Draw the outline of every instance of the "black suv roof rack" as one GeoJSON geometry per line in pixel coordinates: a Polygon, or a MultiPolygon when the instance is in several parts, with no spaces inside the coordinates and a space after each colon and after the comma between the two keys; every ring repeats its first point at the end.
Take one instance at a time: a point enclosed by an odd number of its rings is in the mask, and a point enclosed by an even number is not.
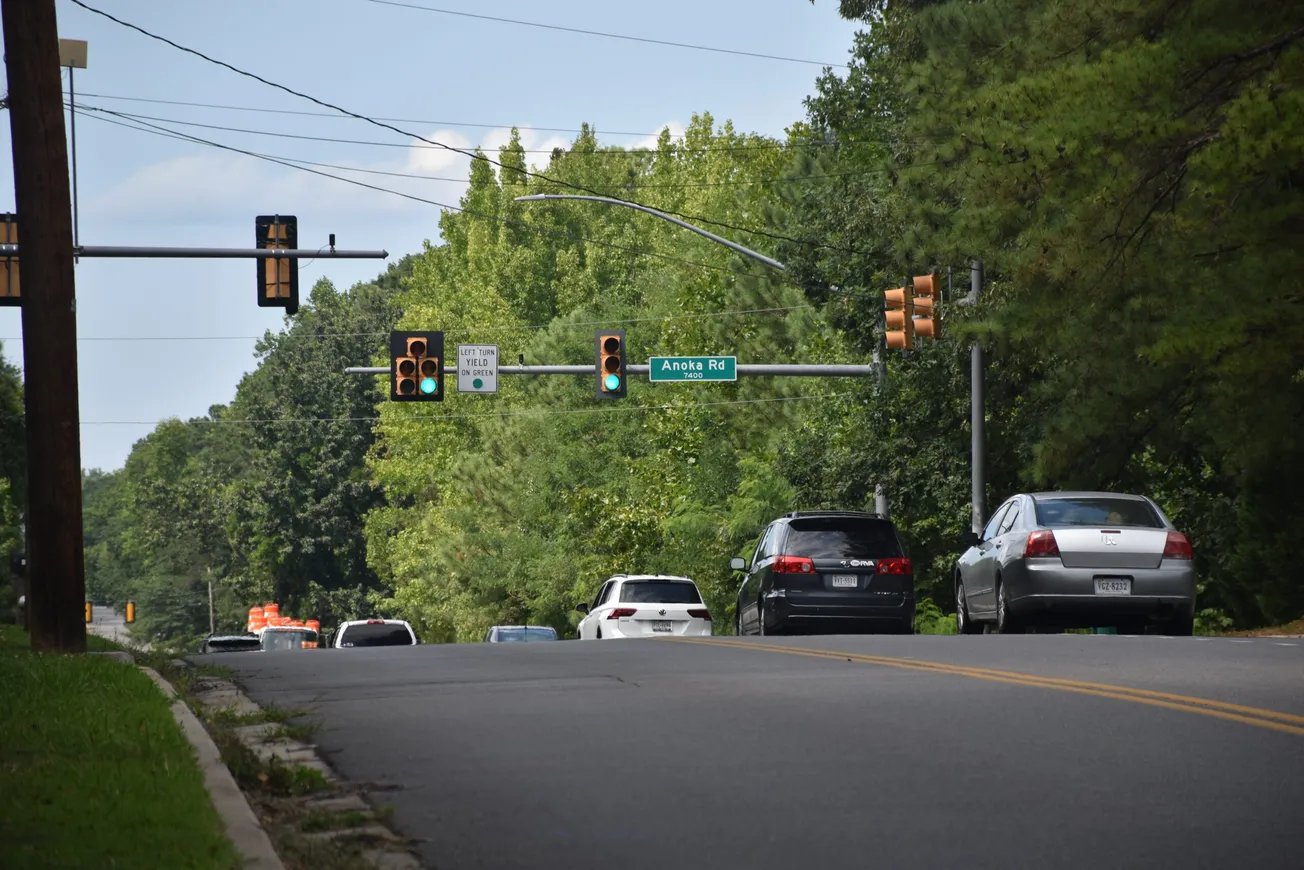
{"type": "Polygon", "coordinates": [[[848,510],[812,510],[808,511],[795,511],[785,514],[783,518],[799,518],[808,517],[831,516],[863,517],[885,519],[883,515],[871,512],[848,510]]]}

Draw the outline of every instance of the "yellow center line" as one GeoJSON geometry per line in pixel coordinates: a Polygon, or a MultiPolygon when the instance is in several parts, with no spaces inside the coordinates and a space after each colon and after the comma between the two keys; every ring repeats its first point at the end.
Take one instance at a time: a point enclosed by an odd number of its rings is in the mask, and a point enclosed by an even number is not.
{"type": "Polygon", "coordinates": [[[918,671],[945,674],[1021,686],[1051,689],[1108,698],[1203,715],[1260,727],[1304,737],[1304,716],[1190,696],[1129,687],[943,663],[874,655],[727,640],[684,638],[669,638],[677,642],[775,652],[832,660],[847,661],[918,671]]]}

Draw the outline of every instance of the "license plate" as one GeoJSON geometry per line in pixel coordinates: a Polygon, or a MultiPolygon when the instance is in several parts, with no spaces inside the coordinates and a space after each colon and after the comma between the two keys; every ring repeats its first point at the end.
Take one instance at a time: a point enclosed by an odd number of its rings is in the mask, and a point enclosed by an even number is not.
{"type": "Polygon", "coordinates": [[[663,632],[667,633],[672,631],[672,622],[669,620],[654,620],[652,623],[652,630],[655,632],[663,632]]]}
{"type": "Polygon", "coordinates": [[[856,588],[858,585],[858,579],[857,575],[832,575],[831,580],[831,584],[833,588],[856,588]]]}
{"type": "Polygon", "coordinates": [[[1132,581],[1129,579],[1103,579],[1097,578],[1095,581],[1095,594],[1100,595],[1126,596],[1131,594],[1131,585],[1132,581]]]}

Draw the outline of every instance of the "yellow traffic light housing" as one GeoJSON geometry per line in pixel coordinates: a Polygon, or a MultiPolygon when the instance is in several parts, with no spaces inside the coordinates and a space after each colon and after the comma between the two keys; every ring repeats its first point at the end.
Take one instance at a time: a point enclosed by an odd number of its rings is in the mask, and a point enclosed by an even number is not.
{"type": "MultiPolygon", "coordinates": [[[[21,306],[19,272],[19,259],[17,254],[2,254],[0,258],[0,306],[21,306]]],[[[16,214],[7,213],[0,216],[0,244],[18,245],[18,227],[16,214]]]]}
{"type": "Polygon", "coordinates": [[[937,274],[913,277],[913,328],[916,335],[934,340],[940,338],[940,323],[937,303],[939,298],[940,286],[937,274]]]}
{"type": "Polygon", "coordinates": [[[395,401],[443,401],[443,363],[444,341],[442,332],[391,332],[390,341],[391,367],[391,385],[390,400],[395,401]]]}
{"type": "MultiPolygon", "coordinates": [[[[299,306],[299,282],[297,258],[260,258],[256,260],[258,277],[258,306],[263,307],[282,307],[291,315],[297,313],[299,306]]],[[[270,215],[256,217],[256,248],[261,249],[297,250],[297,216],[270,215]]]]}
{"type": "Polygon", "coordinates": [[[93,606],[91,601],[85,601],[84,608],[84,621],[88,624],[92,622],[93,618],[93,606]]]}
{"type": "Polygon", "coordinates": [[[134,602],[128,601],[125,606],[125,623],[134,623],[136,616],[136,610],[134,602]]]}
{"type": "Polygon", "coordinates": [[[626,361],[625,356],[625,331],[620,329],[599,330],[595,332],[596,378],[596,397],[603,400],[622,398],[627,395],[626,361]]]}
{"type": "Polygon", "coordinates": [[[887,347],[891,349],[907,349],[912,346],[914,337],[913,306],[912,288],[908,285],[902,287],[885,291],[884,296],[886,336],[887,347]]]}

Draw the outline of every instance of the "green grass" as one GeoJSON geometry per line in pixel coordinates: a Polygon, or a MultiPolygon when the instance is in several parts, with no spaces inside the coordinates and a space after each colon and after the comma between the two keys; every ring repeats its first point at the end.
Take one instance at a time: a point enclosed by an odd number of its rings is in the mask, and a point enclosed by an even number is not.
{"type": "Polygon", "coordinates": [[[190,745],[172,716],[170,702],[139,669],[98,656],[71,656],[31,653],[27,635],[13,626],[0,626],[0,865],[9,870],[32,868],[114,868],[118,870],[230,870],[241,864],[212,807],[190,745]]]}

